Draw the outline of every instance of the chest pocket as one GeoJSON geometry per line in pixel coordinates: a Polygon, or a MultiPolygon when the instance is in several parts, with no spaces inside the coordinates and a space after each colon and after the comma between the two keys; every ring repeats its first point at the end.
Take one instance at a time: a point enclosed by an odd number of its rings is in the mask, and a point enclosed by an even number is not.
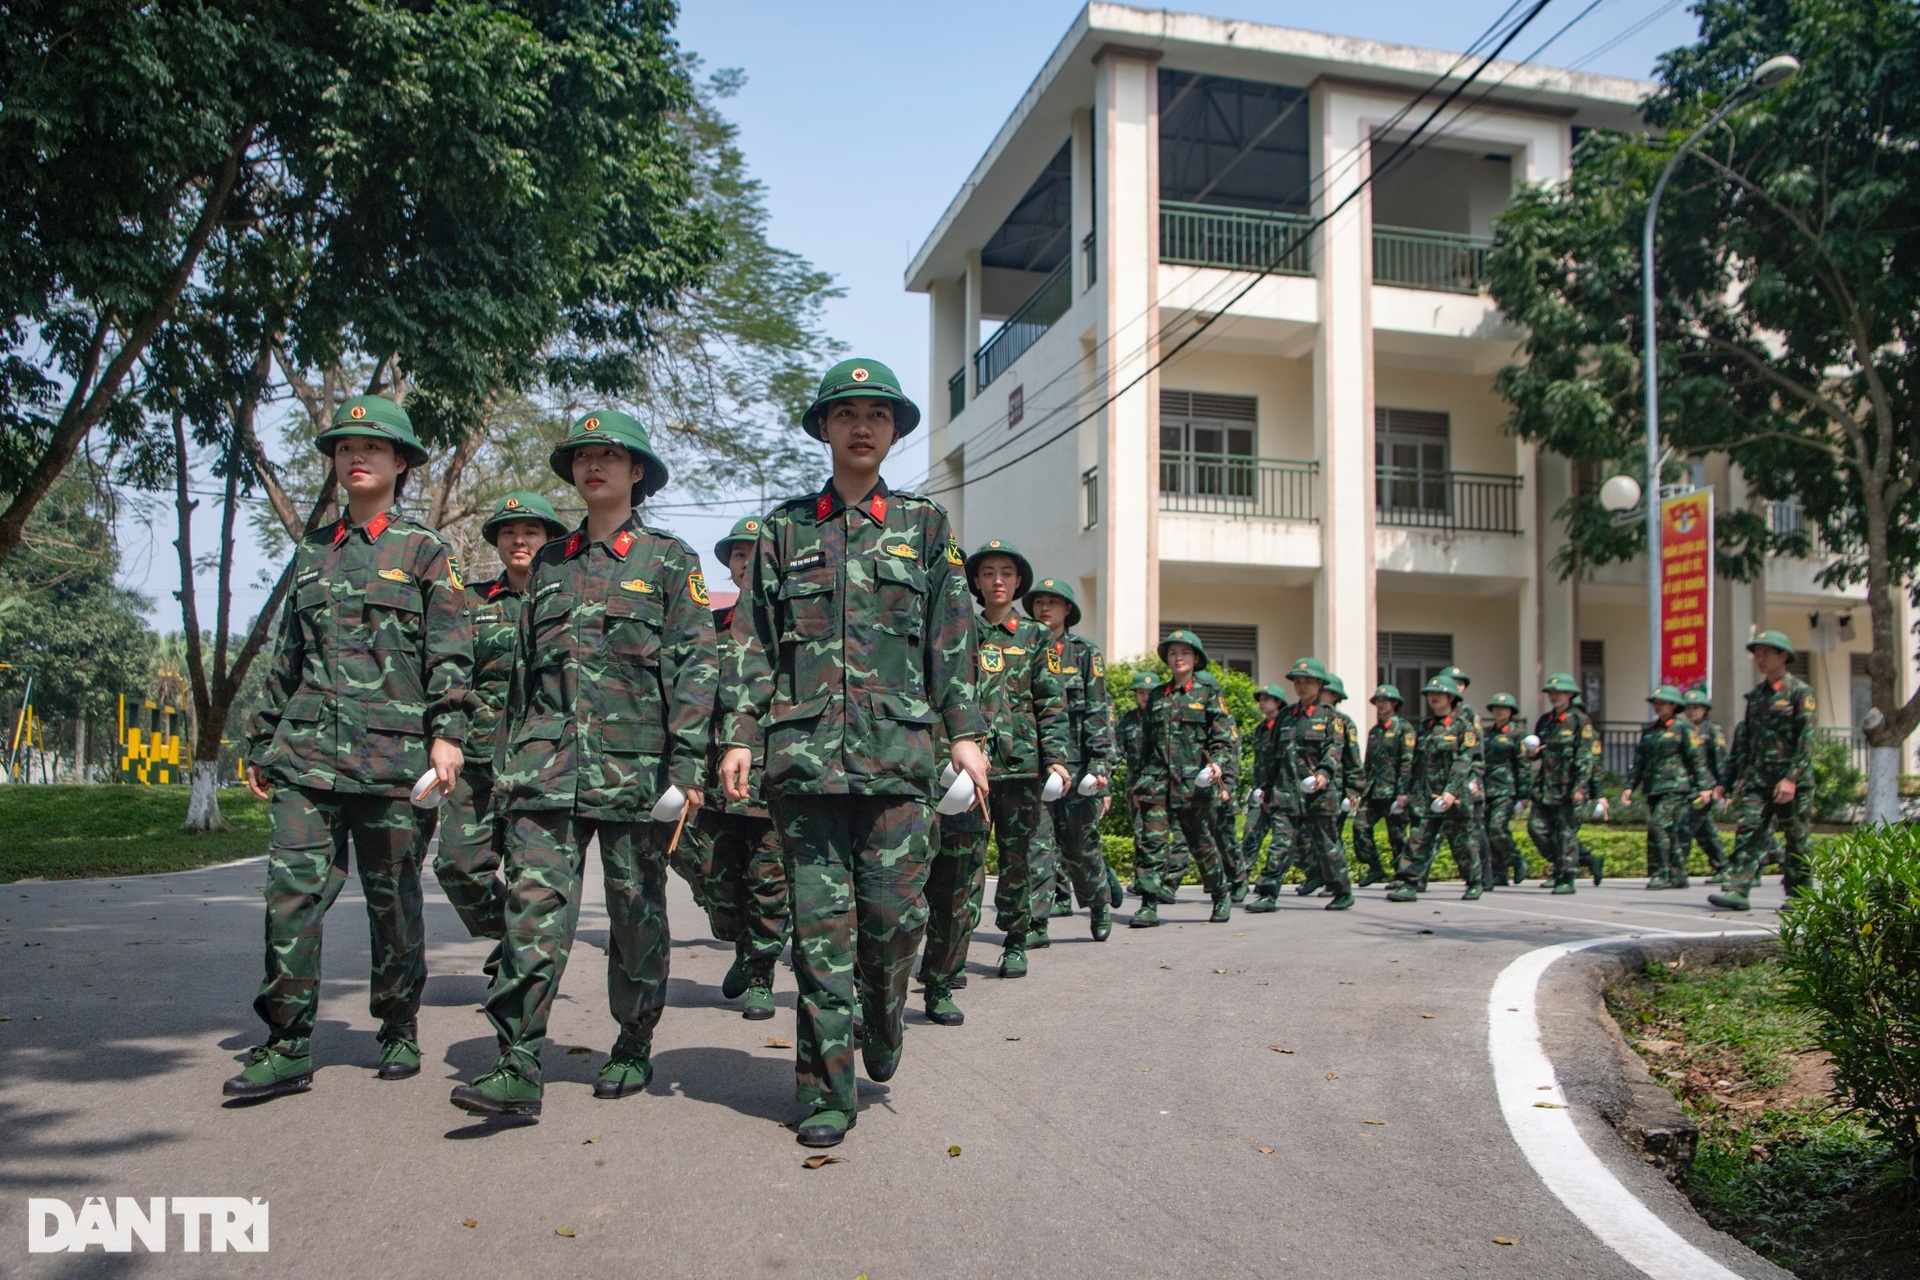
{"type": "Polygon", "coordinates": [[[330,630],[328,611],[332,597],[330,584],[324,580],[310,582],[299,587],[294,596],[294,608],[301,621],[301,629],[310,640],[330,630]]]}
{"type": "Polygon", "coordinates": [[[533,613],[533,664],[535,668],[545,668],[565,665],[571,651],[569,622],[577,602],[572,594],[560,590],[542,597],[531,606],[533,613]]]}
{"type": "Polygon", "coordinates": [[[833,633],[833,607],[836,593],[837,571],[834,566],[821,566],[783,578],[779,590],[781,609],[781,640],[786,641],[808,641],[826,638],[833,633]]]}
{"type": "Polygon", "coordinates": [[[915,561],[889,556],[877,560],[875,567],[875,587],[878,606],[874,623],[877,629],[907,638],[919,638],[925,626],[928,581],[925,573],[915,561]]]}
{"type": "Polygon", "coordinates": [[[623,593],[607,599],[604,625],[606,651],[621,662],[651,667],[658,666],[665,606],[655,597],[623,593]]]}
{"type": "Polygon", "coordinates": [[[418,650],[424,601],[417,584],[376,577],[367,582],[364,595],[364,617],[371,647],[375,649],[418,650]]]}

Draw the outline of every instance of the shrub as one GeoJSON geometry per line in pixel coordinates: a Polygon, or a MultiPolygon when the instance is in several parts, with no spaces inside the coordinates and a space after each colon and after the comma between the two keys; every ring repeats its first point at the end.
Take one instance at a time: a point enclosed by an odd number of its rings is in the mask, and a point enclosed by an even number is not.
{"type": "Polygon", "coordinates": [[[1892,1143],[1915,1171],[1920,1172],[1920,827],[1900,824],[1861,829],[1811,851],[1814,886],[1795,897],[1781,917],[1781,940],[1799,995],[1821,1018],[1820,1044],[1832,1055],[1837,1091],[1892,1143]]]}
{"type": "Polygon", "coordinates": [[[1828,823],[1846,821],[1853,807],[1863,798],[1864,774],[1854,764],[1852,751],[1847,741],[1836,735],[1817,734],[1811,752],[1815,790],[1812,813],[1813,821],[1828,823]]]}

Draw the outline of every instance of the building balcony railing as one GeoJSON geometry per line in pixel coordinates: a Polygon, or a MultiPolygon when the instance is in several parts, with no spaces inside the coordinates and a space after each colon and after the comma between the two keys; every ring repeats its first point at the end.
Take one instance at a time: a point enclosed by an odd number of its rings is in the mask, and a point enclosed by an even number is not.
{"type": "Polygon", "coordinates": [[[1477,293],[1484,287],[1486,257],[1492,246],[1492,238],[1416,229],[1375,225],[1373,233],[1374,279],[1376,283],[1467,294],[1477,293]]]}
{"type": "Polygon", "coordinates": [[[964,409],[967,401],[966,371],[964,366],[950,377],[947,384],[949,399],[949,420],[958,417],[964,409]]]}
{"type": "Polygon", "coordinates": [[[979,348],[974,356],[976,384],[982,391],[1033,345],[1071,306],[1071,258],[1063,260],[1007,320],[979,348]]]}
{"type": "Polygon", "coordinates": [[[1519,476],[1457,471],[1434,471],[1403,467],[1377,467],[1376,472],[1376,508],[1378,524],[1433,529],[1450,532],[1520,533],[1520,502],[1524,480],[1519,476]]]}
{"type": "Polygon", "coordinates": [[[1313,221],[1305,216],[1163,200],[1160,206],[1160,261],[1170,264],[1259,271],[1307,277],[1313,274],[1308,229],[1313,221]]]}
{"type": "Polygon", "coordinates": [[[1317,519],[1315,496],[1318,462],[1165,450],[1160,455],[1160,501],[1162,510],[1251,518],[1311,521],[1317,519]]]}

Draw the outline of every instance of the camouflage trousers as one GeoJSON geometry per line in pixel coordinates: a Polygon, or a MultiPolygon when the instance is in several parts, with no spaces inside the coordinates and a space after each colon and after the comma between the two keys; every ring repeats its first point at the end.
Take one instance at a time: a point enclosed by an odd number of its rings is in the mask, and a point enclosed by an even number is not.
{"type": "Polygon", "coordinates": [[[484,1008],[505,1052],[513,1054],[516,1067],[530,1080],[539,1081],[539,1059],[551,1012],[576,934],[580,911],[585,846],[597,836],[609,924],[607,981],[610,1012],[620,1027],[615,1054],[645,1056],[666,1003],[670,950],[665,891],[667,826],[648,822],[607,822],[556,809],[514,812],[508,818],[505,857],[507,884],[504,954],[484,1008]]]}
{"type": "Polygon", "coordinates": [[[1482,886],[1483,844],[1482,820],[1474,803],[1459,800],[1443,813],[1435,814],[1430,811],[1431,797],[1415,796],[1409,805],[1419,807],[1410,834],[1407,854],[1396,863],[1396,879],[1402,883],[1418,886],[1427,882],[1442,839],[1446,839],[1458,869],[1469,886],[1482,886]]]}
{"type": "MultiPolygon", "coordinates": [[[[1293,816],[1292,821],[1294,847],[1292,861],[1305,868],[1310,878],[1317,878],[1337,894],[1348,894],[1352,888],[1351,874],[1341,833],[1344,816],[1336,812],[1313,810],[1293,816]]],[[[1278,882],[1268,886],[1263,883],[1260,896],[1274,896],[1278,891],[1278,882]]]]}
{"type": "Polygon", "coordinates": [[[307,1056],[317,1013],[324,917],[346,882],[349,840],[365,898],[371,938],[370,1012],[382,1022],[381,1041],[417,1038],[417,1016],[426,975],[422,890],[416,842],[418,813],[405,798],[352,794],[281,785],[273,789],[270,810],[272,830],[264,895],[266,908],[264,979],[253,1008],[269,1030],[269,1043],[290,1056],[307,1056]]]}
{"type": "MultiPolygon", "coordinates": [[[[1009,945],[1023,940],[1037,923],[1047,920],[1053,897],[1054,856],[1041,798],[1042,782],[1036,779],[992,778],[988,799],[989,819],[998,857],[998,872],[994,900],[996,928],[1006,934],[1009,945]]],[[[980,835],[984,850],[985,830],[980,835]]]]}
{"type": "Polygon", "coordinates": [[[1789,893],[1810,883],[1807,867],[1813,788],[1810,784],[1799,787],[1793,800],[1783,806],[1772,799],[1772,781],[1746,786],[1735,799],[1736,832],[1734,853],[1728,869],[1727,888],[1745,893],[1760,882],[1762,871],[1774,849],[1774,833],[1777,828],[1784,844],[1781,862],[1784,886],[1789,893]]]}
{"type": "Polygon", "coordinates": [[[1136,880],[1143,897],[1150,902],[1172,903],[1179,882],[1168,869],[1176,830],[1183,834],[1193,858],[1197,861],[1206,890],[1215,900],[1228,896],[1231,889],[1214,836],[1211,792],[1199,797],[1170,798],[1165,791],[1155,791],[1141,796],[1141,821],[1143,840],[1136,857],[1136,880]]]}
{"type": "Polygon", "coordinates": [[[1239,807],[1237,803],[1216,800],[1213,827],[1214,840],[1222,861],[1223,873],[1230,884],[1237,883],[1239,879],[1241,844],[1240,836],[1239,807]]]}
{"type": "Polygon", "coordinates": [[[1649,817],[1647,824],[1647,870],[1650,878],[1663,877],[1669,880],[1686,879],[1688,857],[1691,848],[1690,827],[1695,812],[1690,795],[1680,791],[1648,796],[1649,817]]]}
{"type": "Polygon", "coordinates": [[[937,815],[934,819],[933,852],[926,887],[927,919],[920,977],[930,986],[949,988],[964,971],[972,934],[978,923],[983,905],[988,828],[986,819],[975,810],[956,815],[937,815]]]}
{"type": "Polygon", "coordinates": [[[1277,814],[1263,804],[1250,805],[1247,823],[1235,853],[1235,861],[1228,877],[1236,889],[1249,883],[1258,864],[1263,844],[1272,833],[1275,847],[1279,848],[1283,841],[1290,843],[1289,821],[1286,815],[1277,814]]]}
{"type": "Polygon", "coordinates": [[[1080,796],[1075,789],[1063,797],[1046,805],[1053,844],[1057,852],[1056,893],[1064,883],[1069,882],[1082,909],[1114,905],[1111,894],[1109,872],[1100,830],[1102,796],[1080,796]]]}
{"type": "Polygon", "coordinates": [[[922,797],[836,795],[774,796],[770,807],[791,867],[790,889],[794,932],[793,960],[798,988],[796,1027],[796,1098],[810,1108],[852,1110],[855,1105],[852,1024],[858,995],[866,1039],[887,1053],[898,1054],[904,1040],[904,1006],[910,973],[927,921],[926,887],[930,868],[931,802],[922,797]]]}
{"type": "Polygon", "coordinates": [[[1487,855],[1483,881],[1488,886],[1524,883],[1528,873],[1528,866],[1513,836],[1512,825],[1518,801],[1515,796],[1504,794],[1489,794],[1485,799],[1485,820],[1482,843],[1487,855]]]}
{"type": "MultiPolygon", "coordinates": [[[[1265,863],[1254,880],[1254,895],[1261,897],[1276,897],[1288,873],[1298,862],[1301,849],[1299,830],[1304,815],[1291,810],[1274,809],[1267,811],[1268,829],[1271,835],[1265,863]]],[[[1253,876],[1253,870],[1250,862],[1248,875],[1253,876]]]]}
{"type": "Polygon", "coordinates": [[[1682,845],[1682,857],[1690,856],[1691,849],[1696,842],[1706,853],[1710,872],[1717,875],[1725,868],[1728,860],[1726,850],[1712,812],[1712,805],[1691,811],[1682,824],[1679,835],[1682,845]]]}
{"type": "Polygon", "coordinates": [[[1371,873],[1380,878],[1388,878],[1401,859],[1407,855],[1411,816],[1406,807],[1397,813],[1393,812],[1393,798],[1369,798],[1360,800],[1354,812],[1353,843],[1356,856],[1371,873]],[[1388,858],[1382,859],[1375,838],[1375,825],[1384,819],[1387,827],[1388,858]]]}
{"type": "Polygon", "coordinates": [[[1578,838],[1580,804],[1553,803],[1534,800],[1527,822],[1528,834],[1536,849],[1547,862],[1548,874],[1556,881],[1571,881],[1577,874],[1585,852],[1578,838]]]}
{"type": "MultiPolygon", "coordinates": [[[[789,934],[789,876],[779,836],[770,818],[701,808],[693,822],[700,854],[701,898],[714,938],[735,944],[740,956],[770,964],[779,958],[789,934]]],[[[682,848],[690,842],[683,835],[682,848]]]]}
{"type": "Polygon", "coordinates": [[[504,820],[491,812],[493,773],[490,764],[472,764],[464,766],[454,789],[438,810],[419,810],[418,856],[422,855],[437,828],[440,839],[432,868],[442,890],[472,937],[500,939],[504,931],[505,886],[496,874],[501,865],[504,845],[504,820]]]}

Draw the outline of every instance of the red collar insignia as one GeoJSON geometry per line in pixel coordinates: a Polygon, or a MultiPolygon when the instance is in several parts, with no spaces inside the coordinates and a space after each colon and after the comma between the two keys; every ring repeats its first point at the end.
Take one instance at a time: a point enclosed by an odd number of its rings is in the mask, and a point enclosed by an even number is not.
{"type": "Polygon", "coordinates": [[[884,495],[877,491],[872,497],[868,508],[875,520],[884,523],[887,507],[887,502],[884,495]]]}
{"type": "Polygon", "coordinates": [[[343,516],[337,523],[332,541],[332,545],[337,547],[346,537],[351,527],[347,519],[343,516]]]}
{"type": "Polygon", "coordinates": [[[730,606],[715,619],[717,629],[730,629],[734,615],[734,607],[730,606]]]}
{"type": "Polygon", "coordinates": [[[1452,717],[1450,713],[1448,716],[1442,719],[1441,723],[1442,727],[1450,727],[1452,717]]]}
{"type": "Polygon", "coordinates": [[[577,554],[582,544],[583,535],[577,531],[569,535],[564,548],[565,557],[570,558],[577,554]]]}
{"type": "Polygon", "coordinates": [[[365,527],[370,540],[376,541],[392,522],[390,517],[387,513],[383,512],[374,517],[365,527]]]}
{"type": "Polygon", "coordinates": [[[490,600],[501,594],[505,589],[505,584],[503,580],[496,580],[490,586],[487,592],[487,598],[490,600]]]}
{"type": "Polygon", "coordinates": [[[1017,632],[1018,628],[1018,617],[1010,613],[1001,623],[997,625],[1003,628],[1011,634],[1017,632]]]}
{"type": "Polygon", "coordinates": [[[816,522],[823,522],[832,516],[834,509],[834,501],[831,491],[821,493],[816,502],[816,522]]]}
{"type": "Polygon", "coordinates": [[[624,560],[628,551],[635,541],[635,537],[630,531],[622,529],[612,541],[611,548],[616,557],[624,560]]]}

